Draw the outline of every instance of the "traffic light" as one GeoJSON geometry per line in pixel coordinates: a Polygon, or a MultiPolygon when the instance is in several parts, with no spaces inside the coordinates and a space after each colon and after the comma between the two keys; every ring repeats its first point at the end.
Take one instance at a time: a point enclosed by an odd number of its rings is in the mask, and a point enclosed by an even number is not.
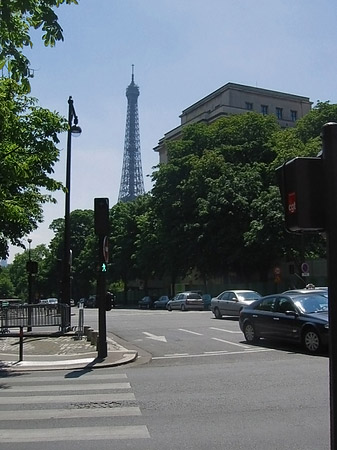
{"type": "Polygon", "coordinates": [[[322,158],[316,157],[297,157],[287,162],[283,165],[276,169],[279,180],[279,184],[285,215],[285,221],[287,230],[291,232],[305,231],[310,232],[325,231],[325,225],[324,188],[323,163],[322,158]]]}
{"type": "Polygon", "coordinates": [[[107,236],[109,233],[109,198],[94,198],[94,216],[95,234],[102,236],[107,236]]]}
{"type": "Polygon", "coordinates": [[[38,262],[30,260],[29,259],[26,263],[26,271],[31,274],[37,274],[38,272],[38,262]]]}

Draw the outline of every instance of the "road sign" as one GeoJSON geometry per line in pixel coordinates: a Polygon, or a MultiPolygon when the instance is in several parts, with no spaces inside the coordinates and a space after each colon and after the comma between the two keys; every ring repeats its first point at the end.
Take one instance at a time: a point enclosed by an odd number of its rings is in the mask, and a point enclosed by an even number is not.
{"type": "Polygon", "coordinates": [[[305,262],[301,264],[302,277],[303,276],[309,276],[310,274],[310,268],[308,263],[305,262]]]}

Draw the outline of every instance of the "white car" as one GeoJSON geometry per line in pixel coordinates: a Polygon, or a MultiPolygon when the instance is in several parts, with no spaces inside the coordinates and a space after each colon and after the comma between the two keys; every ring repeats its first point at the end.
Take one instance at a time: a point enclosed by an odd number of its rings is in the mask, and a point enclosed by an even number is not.
{"type": "Polygon", "coordinates": [[[240,312],[242,308],[249,305],[262,296],[257,292],[252,290],[228,290],[223,292],[216,297],[211,299],[211,310],[216,318],[219,319],[224,315],[233,316],[239,316],[240,312]]]}
{"type": "Polygon", "coordinates": [[[200,294],[193,292],[183,292],[176,295],[172,300],[168,301],[166,308],[170,311],[177,309],[182,311],[191,310],[204,310],[204,302],[200,294]]]}

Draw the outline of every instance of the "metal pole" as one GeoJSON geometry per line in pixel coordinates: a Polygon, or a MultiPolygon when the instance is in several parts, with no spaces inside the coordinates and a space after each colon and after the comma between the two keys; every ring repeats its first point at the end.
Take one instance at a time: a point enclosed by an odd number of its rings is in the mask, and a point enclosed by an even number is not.
{"type": "Polygon", "coordinates": [[[105,263],[103,256],[103,248],[104,236],[99,234],[99,255],[98,253],[99,268],[97,280],[97,285],[96,300],[98,301],[99,315],[99,327],[98,350],[98,357],[103,358],[107,357],[107,351],[106,328],[106,311],[105,307],[106,289],[106,273],[102,269],[102,264],[105,263]]]}
{"type": "Polygon", "coordinates": [[[321,180],[325,185],[326,204],[325,205],[326,216],[328,277],[329,311],[329,348],[330,356],[329,360],[330,398],[330,428],[331,450],[337,450],[337,440],[335,435],[337,428],[337,391],[336,387],[337,367],[337,278],[335,274],[337,266],[337,123],[328,123],[323,128],[322,136],[323,138],[323,150],[322,154],[325,180],[321,180]]]}
{"type": "Polygon", "coordinates": [[[70,305],[70,299],[71,295],[70,288],[70,199],[71,177],[71,131],[72,123],[74,115],[74,110],[72,97],[69,97],[68,102],[69,107],[68,110],[68,123],[67,146],[66,169],[66,182],[65,205],[64,228],[64,243],[63,266],[62,295],[62,303],[70,305]]]}
{"type": "MultiPolygon", "coordinates": [[[[29,268],[28,273],[28,303],[30,306],[33,302],[32,289],[32,276],[31,257],[31,245],[32,239],[28,239],[29,248],[28,251],[29,268]]],[[[31,322],[30,317],[31,319],[31,312],[29,307],[28,321],[29,325],[31,322]]],[[[27,327],[27,332],[28,332],[32,331],[32,327],[30,326],[27,327]]]]}

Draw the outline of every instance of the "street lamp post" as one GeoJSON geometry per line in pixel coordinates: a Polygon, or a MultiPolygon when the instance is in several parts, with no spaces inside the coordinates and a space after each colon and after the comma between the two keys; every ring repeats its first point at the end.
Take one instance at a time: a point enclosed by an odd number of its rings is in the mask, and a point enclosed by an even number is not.
{"type": "Polygon", "coordinates": [[[78,125],[78,120],[71,95],[68,100],[68,124],[67,147],[66,170],[66,182],[65,205],[64,232],[64,243],[63,266],[62,289],[62,303],[70,305],[71,293],[71,282],[70,239],[70,196],[71,174],[71,140],[72,136],[79,136],[82,130],[78,125]]]}

